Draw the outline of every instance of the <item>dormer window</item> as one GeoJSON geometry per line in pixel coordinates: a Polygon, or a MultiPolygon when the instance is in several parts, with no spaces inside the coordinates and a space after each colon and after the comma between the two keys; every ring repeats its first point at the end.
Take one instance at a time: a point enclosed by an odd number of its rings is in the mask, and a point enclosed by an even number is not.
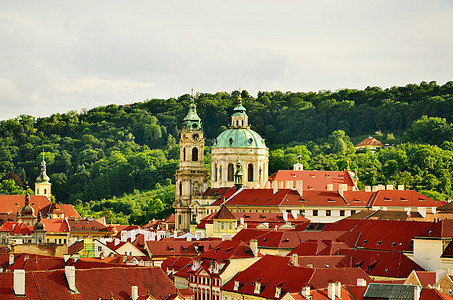
{"type": "Polygon", "coordinates": [[[276,287],[275,296],[275,298],[280,298],[281,294],[281,287],[276,287]]]}
{"type": "Polygon", "coordinates": [[[254,293],[256,294],[260,294],[261,290],[261,283],[259,282],[255,282],[255,286],[254,293]]]}
{"type": "Polygon", "coordinates": [[[237,291],[239,290],[239,281],[235,281],[234,284],[234,290],[237,291]]]}

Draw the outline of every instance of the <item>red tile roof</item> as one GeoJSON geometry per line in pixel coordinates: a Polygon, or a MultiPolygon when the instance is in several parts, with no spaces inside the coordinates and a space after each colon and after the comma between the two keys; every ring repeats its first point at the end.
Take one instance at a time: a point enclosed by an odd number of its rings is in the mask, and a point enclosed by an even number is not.
{"type": "Polygon", "coordinates": [[[419,281],[423,287],[425,287],[429,285],[433,286],[437,283],[436,278],[436,272],[430,271],[414,271],[419,281]]]}
{"type": "Polygon", "coordinates": [[[411,190],[380,190],[375,193],[372,200],[371,206],[388,207],[394,207],[392,206],[401,207],[440,207],[446,203],[442,201],[436,201],[415,191],[411,190]]]}
{"type": "Polygon", "coordinates": [[[212,249],[205,252],[200,256],[204,259],[221,260],[242,259],[247,258],[251,258],[255,257],[253,253],[248,244],[244,243],[245,242],[228,240],[222,242],[216,246],[212,249]]]}
{"type": "Polygon", "coordinates": [[[214,219],[231,220],[235,220],[236,218],[231,212],[225,205],[223,205],[218,209],[220,210],[213,214],[211,218],[214,220],[214,219]]]}
{"type": "Polygon", "coordinates": [[[346,171],[329,171],[307,170],[280,170],[275,173],[269,177],[269,182],[278,181],[293,181],[293,188],[296,188],[296,181],[301,180],[303,181],[303,191],[313,190],[318,191],[327,191],[327,184],[333,184],[333,190],[336,191],[339,189],[339,184],[347,184],[348,190],[352,190],[355,186],[348,172],[346,171]]]}
{"type": "MultiPolygon", "coordinates": [[[[25,204],[25,195],[0,195],[0,213],[5,213],[16,214],[25,204]]],[[[36,215],[41,210],[47,207],[51,203],[47,197],[40,195],[30,195],[30,205],[34,210],[36,215]]]]}
{"type": "Polygon", "coordinates": [[[299,256],[298,259],[299,266],[303,267],[322,268],[346,268],[351,267],[350,261],[350,256],[344,255],[333,255],[331,256],[299,256]]]}
{"type": "MultiPolygon", "coordinates": [[[[75,280],[75,284],[79,293],[75,294],[70,294],[67,286],[67,282],[64,274],[64,270],[42,271],[26,272],[25,285],[26,297],[30,299],[51,299],[72,300],[109,298],[111,294],[116,299],[130,299],[131,286],[137,285],[140,294],[144,294],[148,289],[150,293],[155,299],[164,300],[168,295],[176,293],[176,289],[170,280],[165,275],[160,268],[150,267],[113,267],[111,268],[101,268],[82,270],[76,269],[75,280]]],[[[17,299],[13,292],[13,273],[0,273],[0,280],[1,284],[0,293],[0,299],[17,299]]]]}
{"type": "Polygon", "coordinates": [[[355,146],[358,147],[368,147],[372,146],[377,147],[382,147],[383,145],[380,141],[372,137],[369,137],[365,139],[355,146]]]}
{"type": "Polygon", "coordinates": [[[382,251],[359,249],[340,249],[339,254],[342,255],[348,255],[352,256],[352,263],[353,267],[359,267],[368,274],[372,276],[381,276],[399,278],[406,278],[414,270],[419,271],[423,271],[425,270],[401,252],[386,251],[382,251]]]}
{"type": "Polygon", "coordinates": [[[94,231],[108,231],[107,226],[106,226],[95,220],[90,221],[86,219],[82,219],[84,220],[68,220],[69,228],[70,226],[70,231],[79,231],[83,232],[94,231]]]}
{"type": "Polygon", "coordinates": [[[8,222],[10,221],[6,222],[2,225],[1,231],[5,231],[10,232],[11,235],[31,235],[33,231],[34,227],[32,226],[28,226],[23,223],[13,222],[8,222]]]}
{"type": "Polygon", "coordinates": [[[209,241],[188,241],[177,239],[165,239],[158,241],[147,241],[146,244],[152,258],[155,257],[186,256],[192,257],[197,256],[200,252],[204,252],[210,250],[221,242],[221,240],[209,241]]]}
{"type": "Polygon", "coordinates": [[[68,222],[64,219],[42,219],[42,222],[44,226],[44,229],[48,232],[69,232],[69,226],[68,222]]]}
{"type": "Polygon", "coordinates": [[[437,300],[435,299],[444,300],[453,300],[453,297],[439,291],[439,290],[432,288],[423,288],[420,294],[420,300],[437,300]]]}
{"type": "Polygon", "coordinates": [[[343,284],[348,285],[356,285],[358,278],[363,278],[368,282],[372,282],[371,278],[359,268],[345,268],[319,269],[291,266],[289,257],[285,257],[266,255],[248,268],[238,274],[221,288],[221,290],[256,296],[271,299],[278,299],[286,293],[300,292],[303,287],[308,285],[315,289],[324,288],[332,281],[339,281],[343,284]],[[276,287],[282,288],[280,297],[276,297],[276,287]],[[239,289],[234,289],[236,280],[239,282],[239,289]],[[257,287],[256,283],[260,284],[261,288],[255,293],[257,287]]]}

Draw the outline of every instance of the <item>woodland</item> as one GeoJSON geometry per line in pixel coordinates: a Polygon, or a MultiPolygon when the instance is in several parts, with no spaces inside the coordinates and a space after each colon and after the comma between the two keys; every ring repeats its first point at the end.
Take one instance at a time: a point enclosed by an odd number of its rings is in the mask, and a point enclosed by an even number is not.
{"type": "MultiPolygon", "coordinates": [[[[214,94],[198,93],[195,100],[206,138],[205,155],[205,168],[210,173],[210,147],[216,136],[228,127],[231,114],[240,93],[251,127],[263,137],[270,151],[269,166],[271,174],[280,169],[291,169],[293,164],[299,161],[303,163],[304,169],[323,170],[357,170],[360,190],[369,185],[384,184],[405,185],[406,189],[414,189],[436,200],[448,200],[452,197],[453,161],[453,81],[440,85],[433,81],[390,88],[368,87],[364,90],[342,89],[335,91],[324,90],[315,92],[259,92],[255,98],[246,91],[220,92],[214,94]],[[356,151],[354,145],[371,135],[386,145],[374,154],[368,150],[356,151]]],[[[74,111],[38,118],[28,115],[21,115],[14,119],[0,121],[0,194],[26,194],[27,184],[31,193],[44,155],[52,187],[53,201],[73,204],[82,216],[106,217],[108,222],[127,224],[144,224],[154,218],[163,218],[171,214],[174,197],[174,175],[179,165],[179,138],[181,126],[191,100],[188,93],[177,98],[163,99],[152,99],[125,105],[113,104],[79,112],[74,111]]]]}

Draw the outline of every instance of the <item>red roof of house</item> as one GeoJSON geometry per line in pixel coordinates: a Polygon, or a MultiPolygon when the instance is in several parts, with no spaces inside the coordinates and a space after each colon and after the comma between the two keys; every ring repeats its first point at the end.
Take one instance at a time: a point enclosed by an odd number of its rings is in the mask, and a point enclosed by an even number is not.
{"type": "Polygon", "coordinates": [[[70,231],[80,231],[84,232],[89,231],[108,231],[107,226],[106,226],[95,220],[90,221],[86,219],[82,219],[84,220],[68,220],[69,228],[70,226],[70,231]]]}
{"type": "Polygon", "coordinates": [[[437,283],[436,278],[436,272],[432,271],[414,271],[419,281],[423,287],[426,287],[428,285],[435,286],[433,285],[437,283]]]}
{"type": "Polygon", "coordinates": [[[160,267],[165,271],[163,272],[167,272],[167,269],[170,269],[174,271],[177,271],[190,264],[194,261],[193,260],[192,258],[182,257],[169,257],[164,261],[163,261],[160,267]]]}
{"type": "Polygon", "coordinates": [[[360,233],[360,237],[357,242],[356,246],[368,249],[399,251],[412,251],[412,246],[411,241],[413,237],[426,235],[424,234],[433,228],[433,222],[403,221],[381,220],[344,219],[334,223],[327,223],[322,230],[327,231],[346,230],[352,232],[360,233]]]}
{"type": "Polygon", "coordinates": [[[77,211],[74,208],[72,204],[63,204],[51,203],[45,208],[44,208],[42,212],[44,216],[49,216],[47,215],[51,213],[55,213],[59,214],[64,213],[64,217],[70,218],[77,218],[81,219],[81,217],[77,211]]]}
{"type": "Polygon", "coordinates": [[[235,189],[234,187],[228,187],[226,188],[209,188],[202,194],[206,197],[212,197],[219,198],[223,196],[226,197],[230,196],[232,195],[231,191],[232,192],[234,193],[235,189]],[[225,195],[225,194],[228,190],[230,192],[229,195],[225,195]]]}
{"type": "Polygon", "coordinates": [[[69,232],[69,226],[68,222],[64,219],[42,219],[41,223],[42,222],[47,233],[48,232],[69,232]]]}
{"type": "Polygon", "coordinates": [[[442,300],[453,300],[453,297],[450,296],[434,288],[423,288],[420,294],[420,300],[433,300],[437,299],[442,300]]]}
{"type": "Polygon", "coordinates": [[[221,260],[241,259],[246,258],[253,258],[254,255],[248,244],[240,241],[227,240],[222,242],[216,246],[212,249],[205,252],[200,256],[204,259],[221,260]]]}
{"type": "Polygon", "coordinates": [[[330,171],[308,170],[280,170],[275,173],[269,177],[269,182],[278,181],[293,181],[293,188],[296,188],[296,181],[303,180],[303,191],[313,190],[320,191],[327,191],[327,184],[333,184],[333,190],[336,191],[339,189],[339,184],[347,184],[348,190],[352,190],[355,186],[348,172],[346,171],[330,171]]]}
{"type": "Polygon", "coordinates": [[[266,255],[248,268],[238,274],[220,289],[224,290],[244,294],[252,295],[269,299],[278,299],[288,292],[300,292],[303,287],[308,285],[315,289],[324,288],[332,281],[339,281],[343,284],[348,285],[356,285],[358,278],[364,278],[368,283],[372,282],[371,278],[359,268],[326,268],[320,269],[291,266],[289,257],[266,255]],[[281,290],[281,295],[276,298],[276,289],[278,286],[281,290]],[[258,282],[261,286],[258,293],[255,292],[258,282]],[[237,280],[239,283],[239,287],[236,291],[234,287],[237,280]]]}
{"type": "MultiPolygon", "coordinates": [[[[0,213],[9,213],[16,214],[25,204],[25,195],[0,195],[0,213]]],[[[30,206],[35,210],[35,216],[37,216],[37,212],[47,207],[51,203],[47,197],[40,195],[30,195],[30,206]]]]}
{"type": "Polygon", "coordinates": [[[222,205],[219,210],[212,215],[211,219],[215,219],[230,220],[235,220],[236,218],[231,212],[225,205],[222,205]]]}
{"type": "Polygon", "coordinates": [[[350,260],[350,256],[345,255],[341,255],[321,256],[312,255],[310,256],[298,256],[298,262],[299,266],[303,267],[322,268],[346,268],[351,267],[350,260]]]}
{"type": "MultiPolygon", "coordinates": [[[[110,299],[110,294],[116,299],[130,299],[131,290],[131,286],[135,285],[138,286],[139,293],[143,294],[149,291],[152,296],[157,299],[164,300],[168,295],[176,293],[176,289],[173,284],[163,272],[160,268],[152,267],[114,267],[110,268],[99,268],[82,270],[76,269],[75,278],[75,284],[79,293],[73,294],[69,293],[67,282],[64,274],[64,270],[42,271],[26,272],[25,285],[25,293],[27,298],[32,299],[65,299],[70,300],[77,299],[110,299]]],[[[0,299],[17,299],[14,294],[13,289],[13,273],[0,273],[0,281],[2,284],[0,291],[0,299]]]]}
{"type": "Polygon", "coordinates": [[[398,207],[437,207],[441,206],[446,203],[442,201],[436,201],[413,190],[378,190],[375,194],[370,205],[374,207],[376,206],[383,207],[397,206],[398,207]]]}
{"type": "Polygon", "coordinates": [[[33,231],[34,227],[32,226],[28,226],[23,223],[13,222],[7,221],[9,222],[5,222],[2,226],[1,231],[5,231],[10,232],[11,235],[17,235],[15,234],[24,235],[31,235],[33,231]]]}
{"type": "Polygon", "coordinates": [[[358,144],[357,143],[356,147],[371,147],[369,146],[380,147],[384,145],[378,140],[370,136],[362,141],[358,144]]]}
{"type": "Polygon", "coordinates": [[[221,242],[221,240],[207,241],[188,241],[177,239],[165,239],[157,241],[147,241],[146,243],[150,253],[151,257],[159,257],[182,256],[188,256],[192,257],[197,256],[200,252],[204,252],[210,250],[221,242]]]}
{"type": "Polygon", "coordinates": [[[420,271],[424,271],[424,269],[401,252],[368,250],[362,249],[340,249],[339,254],[342,255],[348,255],[352,256],[352,263],[353,267],[360,268],[368,274],[372,276],[381,276],[399,278],[406,278],[413,270],[420,271]]]}
{"type": "Polygon", "coordinates": [[[281,189],[276,193],[274,194],[272,189],[242,189],[241,191],[232,197],[228,198],[224,205],[231,206],[251,206],[249,205],[257,206],[280,206],[283,202],[287,200],[293,203],[299,203],[300,196],[297,191],[288,189],[281,189]]]}

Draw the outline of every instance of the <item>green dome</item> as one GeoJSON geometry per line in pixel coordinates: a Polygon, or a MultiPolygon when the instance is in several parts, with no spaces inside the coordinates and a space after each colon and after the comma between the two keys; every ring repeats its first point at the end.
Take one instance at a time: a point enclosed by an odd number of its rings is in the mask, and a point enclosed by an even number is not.
{"type": "Polygon", "coordinates": [[[214,141],[212,148],[227,148],[231,147],[236,148],[267,148],[265,144],[264,140],[259,134],[254,131],[250,129],[244,128],[233,128],[225,131],[220,134],[214,141]]]}

